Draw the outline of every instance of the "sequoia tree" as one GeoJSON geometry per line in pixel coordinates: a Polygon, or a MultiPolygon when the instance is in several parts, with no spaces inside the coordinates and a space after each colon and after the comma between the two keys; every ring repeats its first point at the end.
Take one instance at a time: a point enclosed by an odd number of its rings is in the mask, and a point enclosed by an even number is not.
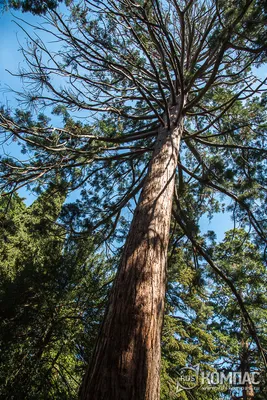
{"type": "Polygon", "coordinates": [[[81,399],[158,400],[160,391],[160,350],[166,279],[166,263],[173,198],[175,198],[174,216],[183,231],[193,243],[194,247],[226,281],[236,295],[250,333],[264,356],[254,325],[231,281],[216,267],[197,236],[198,211],[205,208],[207,201],[219,210],[218,193],[228,197],[236,219],[242,224],[250,224],[264,247],[266,240],[265,230],[266,220],[261,216],[265,209],[266,180],[265,169],[266,111],[265,80],[260,80],[254,67],[264,62],[264,49],[255,39],[259,33],[265,34],[260,2],[253,0],[244,0],[234,5],[229,1],[207,0],[89,1],[85,0],[71,6],[69,14],[63,17],[58,11],[51,11],[45,19],[46,25],[36,27],[37,35],[29,35],[28,49],[22,50],[28,66],[18,72],[28,85],[19,105],[28,104],[44,107],[54,106],[53,112],[63,116],[64,125],[60,128],[50,126],[43,118],[36,122],[28,113],[18,112],[14,117],[9,110],[2,110],[1,123],[4,134],[12,136],[25,144],[32,157],[20,161],[5,157],[2,161],[2,188],[7,192],[37,180],[51,179],[60,169],[75,188],[84,186],[83,195],[84,229],[97,232],[105,239],[111,237],[125,217],[121,217],[122,209],[136,200],[136,206],[95,350],[80,392],[81,399]],[[63,46],[59,49],[47,48],[38,31],[43,31],[63,46]],[[88,120],[83,124],[75,120],[74,111],[88,120]]]}

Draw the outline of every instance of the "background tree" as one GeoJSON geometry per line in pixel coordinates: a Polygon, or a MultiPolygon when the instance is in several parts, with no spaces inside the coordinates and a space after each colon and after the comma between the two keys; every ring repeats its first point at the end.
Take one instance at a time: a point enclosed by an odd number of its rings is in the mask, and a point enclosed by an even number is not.
{"type": "Polygon", "coordinates": [[[76,399],[78,390],[87,360],[91,355],[103,310],[112,273],[108,262],[94,252],[94,247],[91,239],[78,239],[66,235],[64,228],[56,223],[66,196],[66,189],[58,184],[49,188],[30,206],[26,207],[22,199],[15,195],[11,200],[1,199],[1,244],[0,248],[1,266],[0,272],[1,278],[0,290],[1,316],[0,342],[1,346],[0,383],[0,398],[5,399],[76,399]]]}
{"type": "MultiPolygon", "coordinates": [[[[213,325],[217,334],[216,347],[218,352],[229,370],[233,370],[241,371],[243,374],[258,371],[262,383],[258,386],[248,385],[242,388],[241,398],[245,400],[250,399],[260,399],[266,396],[265,391],[265,371],[254,344],[249,333],[236,301],[231,292],[222,282],[215,279],[212,286],[211,302],[214,310],[213,321],[213,325]]],[[[258,247],[251,242],[249,233],[241,229],[236,229],[226,232],[224,241],[215,247],[214,252],[214,257],[223,270],[233,281],[257,327],[261,342],[264,348],[266,348],[266,295],[266,265],[263,260],[258,247]]]]}
{"type": "MultiPolygon", "coordinates": [[[[179,4],[176,0],[135,2],[123,1],[83,2],[72,6],[70,15],[64,18],[55,10],[48,18],[52,28],[42,28],[58,40],[63,40],[65,48],[55,54],[40,38],[30,38],[29,49],[23,51],[29,68],[20,72],[20,76],[33,84],[28,93],[21,95],[28,102],[55,107],[54,112],[63,114],[65,123],[62,128],[51,128],[46,121],[34,121],[24,114],[13,117],[4,111],[1,118],[3,131],[10,133],[28,145],[31,155],[31,162],[2,159],[3,189],[13,190],[27,182],[53,177],[57,170],[65,170],[68,178],[76,177],[76,187],[96,180],[98,192],[96,196],[90,191],[83,191],[85,227],[95,231],[108,222],[108,238],[119,222],[121,211],[141,191],[110,299],[109,305],[89,371],[84,381],[80,397],[100,399],[106,396],[117,399],[157,399],[159,395],[160,339],[165,297],[165,272],[173,193],[175,192],[175,218],[198,252],[218,271],[197,237],[196,227],[200,212],[210,204],[210,210],[220,209],[216,195],[220,193],[232,200],[236,220],[252,226],[262,243],[266,243],[265,221],[260,217],[265,210],[265,125],[265,83],[254,74],[253,66],[264,60],[261,52],[252,52],[242,47],[244,28],[259,3],[252,0],[243,1],[236,5],[214,1],[190,1],[179,4]],[[67,113],[76,110],[85,111],[90,123],[83,125],[69,119],[67,113]],[[105,167],[111,173],[108,187],[102,188],[109,175],[100,173],[105,167]],[[189,206],[197,211],[191,215],[188,211],[189,206]],[[100,199],[95,208],[90,201],[100,199]],[[177,186],[174,191],[176,173],[177,186]]],[[[253,325],[243,306],[249,328],[261,352],[261,346],[253,325]]],[[[233,284],[226,280],[234,291],[233,284]]]]}
{"type": "MultiPolygon", "coordinates": [[[[200,381],[197,381],[190,390],[182,390],[178,383],[181,372],[185,368],[195,368],[201,372],[215,372],[214,365],[217,359],[217,353],[216,344],[213,333],[210,328],[210,321],[214,313],[213,308],[209,303],[209,295],[201,268],[195,264],[194,254],[191,245],[188,240],[182,243],[173,242],[172,250],[169,255],[168,262],[168,280],[166,296],[166,304],[163,328],[162,341],[162,360],[161,399],[190,399],[194,398],[205,399],[219,399],[224,391],[222,387],[218,385],[216,388],[206,385],[203,387],[200,381]]],[[[180,380],[181,385],[187,387],[191,385],[180,380]]]]}
{"type": "MultiPolygon", "coordinates": [[[[194,398],[207,399],[228,399],[239,398],[244,400],[265,398],[265,367],[248,330],[237,301],[232,292],[225,282],[214,273],[197,254],[186,238],[177,229],[175,234],[171,234],[170,256],[168,260],[168,277],[166,313],[164,321],[162,343],[162,399],[190,399],[194,398]],[[189,390],[177,391],[177,383],[182,367],[199,367],[200,372],[222,372],[226,373],[238,371],[243,377],[247,373],[258,372],[259,385],[247,385],[243,387],[237,383],[218,385],[201,384],[189,390]]],[[[216,245],[214,233],[210,232],[204,238],[208,251],[214,261],[229,278],[233,281],[257,327],[258,334],[264,350],[266,346],[266,319],[265,294],[266,266],[259,247],[251,241],[250,233],[242,229],[234,229],[226,232],[224,241],[216,245]]]]}
{"type": "MultiPolygon", "coordinates": [[[[8,10],[9,8],[17,10],[21,10],[23,12],[30,12],[37,15],[44,14],[50,10],[56,9],[59,4],[63,2],[63,0],[42,0],[44,1],[38,0],[6,0],[8,1],[3,0],[0,4],[4,7],[5,10],[8,10]]],[[[67,0],[65,2],[66,4],[71,3],[67,0]]]]}

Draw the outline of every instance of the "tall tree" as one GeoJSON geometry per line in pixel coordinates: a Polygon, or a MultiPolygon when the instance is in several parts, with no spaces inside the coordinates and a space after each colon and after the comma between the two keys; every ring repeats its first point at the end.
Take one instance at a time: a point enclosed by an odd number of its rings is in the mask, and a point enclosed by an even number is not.
{"type": "MultiPolygon", "coordinates": [[[[83,210],[89,214],[87,227],[94,231],[108,221],[108,230],[112,233],[118,222],[122,208],[141,191],[129,231],[95,352],[81,390],[81,399],[158,399],[160,391],[160,349],[166,281],[166,264],[173,196],[175,192],[175,218],[199,252],[209,260],[208,255],[196,239],[195,222],[187,212],[189,206],[199,209],[208,196],[214,204],[216,192],[228,196],[234,203],[236,217],[252,226],[262,242],[266,244],[265,222],[261,217],[266,187],[264,175],[266,167],[262,159],[265,154],[265,108],[264,83],[253,73],[252,66],[258,62],[262,53],[249,51],[244,45],[244,26],[251,21],[252,10],[259,14],[256,0],[245,0],[234,6],[230,2],[195,0],[178,2],[174,0],[130,1],[126,0],[114,1],[81,1],[71,8],[71,14],[66,17],[55,11],[48,18],[52,27],[43,30],[64,42],[64,47],[56,54],[47,48],[41,39],[32,37],[24,55],[28,63],[28,69],[20,71],[20,76],[33,84],[33,89],[21,95],[28,102],[55,106],[54,112],[63,114],[66,124],[62,129],[41,125],[23,114],[12,118],[7,111],[2,114],[1,121],[4,132],[8,132],[27,144],[34,154],[30,162],[4,159],[2,163],[2,178],[5,188],[11,190],[28,182],[52,176],[58,169],[75,172],[77,186],[95,180],[99,186],[108,179],[98,172],[106,168],[115,179],[98,193],[104,208],[98,213],[101,203],[83,210]],[[79,124],[69,120],[67,113],[73,110],[84,110],[90,118],[91,126],[79,124]],[[185,190],[191,192],[191,205],[186,202],[185,190]],[[95,112],[99,117],[94,125],[95,112]],[[177,185],[175,189],[177,167],[177,185]]],[[[84,201],[90,199],[90,191],[83,191],[84,201]]],[[[250,323],[250,332],[261,347],[250,323]]],[[[252,322],[246,313],[246,323],[252,322]]]]}

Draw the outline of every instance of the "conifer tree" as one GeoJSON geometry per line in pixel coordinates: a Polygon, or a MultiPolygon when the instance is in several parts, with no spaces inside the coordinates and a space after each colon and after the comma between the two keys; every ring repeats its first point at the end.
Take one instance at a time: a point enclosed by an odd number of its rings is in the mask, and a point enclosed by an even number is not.
{"type": "Polygon", "coordinates": [[[175,249],[172,249],[168,262],[168,280],[166,298],[166,305],[163,328],[162,343],[162,362],[161,395],[161,400],[200,398],[204,400],[209,399],[219,399],[223,389],[219,384],[216,388],[206,385],[203,386],[200,377],[200,373],[215,372],[214,365],[217,358],[216,344],[214,335],[210,328],[210,321],[213,316],[214,311],[208,300],[209,296],[205,281],[203,278],[203,272],[198,266],[194,264],[194,258],[192,248],[188,242],[178,246],[176,242],[175,249]],[[196,371],[195,377],[197,381],[190,383],[180,379],[184,370],[186,378],[187,372],[186,368],[191,368],[196,371]]]}
{"type": "Polygon", "coordinates": [[[22,199],[15,194],[12,199],[1,198],[1,238],[0,253],[1,265],[0,302],[1,306],[0,319],[0,340],[1,352],[0,375],[0,399],[76,399],[78,390],[86,363],[91,354],[105,302],[110,276],[109,264],[104,262],[99,255],[94,254],[94,248],[91,239],[76,239],[69,236],[63,226],[56,223],[66,197],[66,188],[58,183],[49,188],[38,197],[31,206],[26,207],[22,199]]]}
{"type": "MultiPolygon", "coordinates": [[[[211,303],[214,309],[213,324],[217,345],[216,343],[217,350],[225,364],[232,371],[240,371],[243,376],[247,373],[257,372],[257,379],[260,383],[257,385],[250,384],[246,382],[245,386],[235,389],[237,394],[244,400],[255,399],[261,399],[266,397],[265,389],[266,383],[266,372],[249,333],[238,305],[233,295],[221,280],[214,279],[214,275],[211,275],[209,281],[213,280],[213,287],[211,295],[211,303]]],[[[249,233],[242,229],[234,229],[226,232],[224,241],[216,246],[214,250],[214,257],[227,276],[233,281],[249,312],[258,328],[258,333],[260,337],[263,347],[266,348],[266,320],[267,316],[265,304],[266,304],[266,267],[258,246],[252,243],[249,233]]]]}
{"type": "MultiPolygon", "coordinates": [[[[0,4],[3,3],[6,12],[9,8],[17,10],[21,10],[23,12],[31,12],[31,13],[39,15],[47,13],[50,10],[56,9],[56,7],[64,0],[6,0],[8,1],[3,0],[0,4]]],[[[70,3],[68,2],[70,1],[66,0],[66,3],[70,3]]]]}
{"type": "MultiPolygon", "coordinates": [[[[265,81],[258,78],[252,67],[264,61],[264,51],[252,51],[244,36],[253,18],[261,15],[257,0],[245,0],[234,5],[230,2],[197,0],[179,1],[171,0],[134,1],[84,1],[71,5],[69,17],[65,17],[53,10],[47,20],[52,27],[43,29],[65,45],[55,55],[38,36],[30,38],[29,49],[23,51],[29,69],[22,69],[19,75],[34,85],[21,96],[28,103],[54,107],[54,113],[63,115],[64,125],[60,128],[52,127],[44,120],[35,121],[28,115],[22,113],[12,116],[8,110],[2,113],[1,124],[3,131],[24,142],[33,153],[30,162],[2,159],[2,186],[4,190],[14,190],[20,186],[38,179],[50,179],[60,168],[77,187],[96,181],[96,194],[90,185],[82,193],[81,214],[86,215],[83,227],[89,231],[97,231],[104,240],[120,228],[122,209],[140,193],[95,351],[81,390],[81,399],[101,400],[107,397],[118,400],[158,400],[160,393],[160,350],[166,280],[166,266],[173,198],[175,199],[175,218],[198,252],[214,266],[198,238],[195,228],[199,209],[220,210],[217,193],[232,199],[236,219],[252,227],[262,243],[266,243],[266,222],[261,215],[267,209],[264,202],[266,187],[265,163],[266,109],[265,81]],[[82,124],[68,118],[70,112],[83,110],[90,123],[82,124]],[[187,211],[190,207],[194,209],[193,215],[187,211]]],[[[226,277],[239,302],[259,349],[263,353],[254,328],[233,285],[226,277]]]]}

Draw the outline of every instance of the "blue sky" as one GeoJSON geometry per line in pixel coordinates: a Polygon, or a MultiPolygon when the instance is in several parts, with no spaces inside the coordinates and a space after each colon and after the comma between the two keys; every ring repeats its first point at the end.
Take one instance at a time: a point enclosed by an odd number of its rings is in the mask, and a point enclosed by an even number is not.
{"type": "Polygon", "coordinates": [[[1,101],[11,106],[14,102],[14,96],[12,93],[8,93],[8,86],[10,86],[14,89],[17,90],[21,89],[21,80],[9,74],[6,70],[16,73],[19,65],[23,66],[25,63],[19,50],[19,42],[25,42],[25,35],[15,23],[15,16],[22,18],[30,22],[32,21],[36,21],[37,18],[29,14],[23,14],[19,12],[4,12],[0,14],[0,35],[1,39],[0,56],[0,85],[1,91],[0,95],[1,101]]]}
{"type": "MultiPolygon", "coordinates": [[[[19,42],[23,43],[25,35],[13,20],[15,15],[21,18],[26,16],[29,21],[34,18],[33,16],[24,14],[17,12],[12,13],[10,12],[5,12],[0,15],[0,35],[1,39],[0,52],[0,101],[4,106],[11,107],[17,107],[19,105],[16,99],[16,95],[10,91],[10,88],[19,91],[22,89],[22,83],[20,79],[11,75],[8,71],[15,73],[18,71],[19,66],[24,66],[26,64],[19,49],[20,45],[19,42]]],[[[20,155],[20,149],[12,143],[8,146],[4,147],[6,151],[16,156],[20,155]]]]}
{"type": "MultiPolygon", "coordinates": [[[[16,73],[20,65],[22,67],[26,65],[21,53],[19,50],[20,44],[25,43],[26,34],[15,24],[16,17],[24,19],[28,22],[38,24],[41,20],[39,17],[28,14],[23,14],[19,12],[6,12],[0,15],[0,33],[1,37],[0,56],[0,102],[5,105],[11,107],[19,106],[16,100],[16,96],[11,91],[10,93],[9,88],[20,91],[22,88],[22,82],[18,77],[14,77],[7,72],[7,70],[16,73]]],[[[205,216],[201,218],[201,229],[203,233],[207,232],[209,230],[214,230],[217,236],[217,240],[222,241],[225,231],[233,227],[233,222],[230,214],[226,212],[223,214],[215,214],[211,221],[205,216]]],[[[11,143],[5,150],[10,154],[16,156],[20,155],[19,147],[11,143]]],[[[26,198],[26,203],[30,204],[33,200],[35,198],[33,194],[26,191],[26,188],[19,191],[21,195],[26,198]]],[[[2,148],[0,151],[2,154],[2,148]]]]}

